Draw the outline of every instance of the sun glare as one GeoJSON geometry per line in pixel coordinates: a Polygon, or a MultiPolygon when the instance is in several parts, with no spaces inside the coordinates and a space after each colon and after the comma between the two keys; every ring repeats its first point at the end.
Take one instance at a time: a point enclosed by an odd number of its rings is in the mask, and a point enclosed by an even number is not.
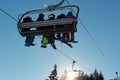
{"type": "Polygon", "coordinates": [[[72,70],[68,71],[67,72],[65,80],[77,80],[79,78],[80,74],[80,72],[78,71],[70,71],[72,70]]]}
{"type": "Polygon", "coordinates": [[[77,75],[73,72],[68,72],[67,76],[68,80],[73,80],[76,76],[77,75]]]}

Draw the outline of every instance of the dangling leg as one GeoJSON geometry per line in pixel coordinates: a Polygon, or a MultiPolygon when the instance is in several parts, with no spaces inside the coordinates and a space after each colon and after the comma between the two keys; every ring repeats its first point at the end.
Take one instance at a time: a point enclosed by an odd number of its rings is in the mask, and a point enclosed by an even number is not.
{"type": "Polygon", "coordinates": [[[51,43],[50,43],[53,48],[56,49],[57,49],[55,45],[55,41],[51,41],[51,43]]]}
{"type": "Polygon", "coordinates": [[[25,45],[23,46],[30,47],[30,36],[27,36],[25,41],[25,45]]]}
{"type": "Polygon", "coordinates": [[[55,49],[57,49],[54,43],[51,43],[51,46],[55,49]]]}
{"type": "Polygon", "coordinates": [[[63,40],[64,42],[66,35],[66,33],[62,33],[61,40],[63,40]]]}
{"type": "Polygon", "coordinates": [[[35,38],[35,36],[30,36],[30,40],[31,44],[29,45],[33,46],[37,45],[33,43],[35,38]]]}
{"type": "Polygon", "coordinates": [[[60,39],[61,39],[61,35],[59,34],[57,34],[57,38],[60,39]]]}
{"type": "Polygon", "coordinates": [[[69,33],[66,33],[66,40],[69,40],[70,38],[69,33]]]}
{"type": "Polygon", "coordinates": [[[46,37],[43,37],[41,43],[42,43],[41,46],[42,48],[46,48],[48,43],[48,41],[46,37]]]}
{"type": "Polygon", "coordinates": [[[71,32],[71,40],[74,41],[74,32],[71,32]]]}

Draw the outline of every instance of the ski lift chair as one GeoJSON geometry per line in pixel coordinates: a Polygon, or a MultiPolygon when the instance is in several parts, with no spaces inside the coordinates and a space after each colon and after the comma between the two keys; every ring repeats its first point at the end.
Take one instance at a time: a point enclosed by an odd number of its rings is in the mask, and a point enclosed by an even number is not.
{"type": "Polygon", "coordinates": [[[49,28],[51,29],[47,28],[50,26],[63,25],[68,24],[73,22],[77,22],[76,21],[78,17],[79,11],[79,7],[75,5],[68,5],[70,6],[55,7],[51,6],[53,7],[50,7],[43,9],[32,10],[24,13],[24,14],[19,15],[18,18],[19,19],[17,25],[18,30],[21,36],[25,37],[28,36],[35,36],[47,34],[53,34],[62,33],[71,32],[75,32],[77,31],[77,27],[73,26],[75,27],[69,28],[64,28],[66,27],[62,28],[57,29],[59,28],[51,28],[53,29],[49,28]],[[50,12],[60,10],[69,9],[71,8],[76,8],[77,12],[76,10],[75,18],[70,18],[58,19],[52,20],[38,21],[30,22],[26,23],[22,23],[23,18],[28,15],[31,14],[42,13],[46,12],[50,12]],[[30,31],[23,31],[21,30],[25,28],[30,28],[30,31]],[[36,28],[39,27],[45,27],[45,29],[37,30],[36,28]]]}

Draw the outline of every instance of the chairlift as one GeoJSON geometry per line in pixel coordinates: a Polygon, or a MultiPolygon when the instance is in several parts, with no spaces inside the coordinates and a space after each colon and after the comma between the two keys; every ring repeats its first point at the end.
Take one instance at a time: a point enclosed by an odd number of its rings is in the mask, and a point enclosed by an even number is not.
{"type": "MultiPolygon", "coordinates": [[[[37,36],[47,34],[53,34],[62,33],[71,32],[75,32],[77,31],[77,27],[75,26],[71,28],[65,28],[67,27],[61,28],[55,28],[57,27],[50,29],[52,28],[47,28],[50,26],[63,25],[73,23],[75,23],[77,20],[79,12],[79,7],[75,5],[63,6],[59,6],[63,3],[61,3],[57,5],[49,6],[49,7],[44,9],[40,9],[28,11],[24,13],[19,15],[18,18],[19,19],[17,25],[18,30],[21,36],[25,37],[28,36],[37,36]],[[47,12],[58,11],[67,9],[71,9],[69,8],[76,8],[76,11],[75,18],[71,18],[57,19],[52,20],[38,21],[30,22],[26,23],[22,23],[23,18],[28,15],[30,14],[34,14],[47,12]],[[40,29],[42,30],[38,30],[35,28],[39,28],[41,27],[45,27],[45,28],[44,30],[40,29]],[[28,28],[31,30],[27,31],[23,31],[21,30],[26,28],[28,28]]],[[[61,0],[63,1],[65,0],[61,0]]]]}
{"type": "Polygon", "coordinates": [[[68,70],[66,69],[63,74],[62,79],[63,80],[78,80],[82,79],[82,75],[84,74],[83,71],[79,70],[73,69],[74,65],[76,62],[74,59],[72,63],[74,63],[72,65],[72,69],[68,70]]]}

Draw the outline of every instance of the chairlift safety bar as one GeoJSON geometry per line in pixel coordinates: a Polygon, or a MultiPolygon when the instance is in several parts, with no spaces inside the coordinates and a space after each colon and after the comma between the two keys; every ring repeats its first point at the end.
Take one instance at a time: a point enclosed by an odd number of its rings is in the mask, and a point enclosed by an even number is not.
{"type": "Polygon", "coordinates": [[[69,28],[65,29],[67,28],[64,28],[60,29],[52,29],[38,30],[33,30],[24,32],[20,32],[21,36],[25,37],[26,36],[34,36],[48,34],[52,34],[57,33],[55,34],[60,33],[65,33],[72,32],[76,32],[76,28],[69,28]]]}
{"type": "Polygon", "coordinates": [[[59,19],[51,20],[41,21],[37,21],[33,22],[25,23],[18,24],[18,28],[33,28],[45,26],[45,27],[50,26],[59,25],[63,25],[71,23],[76,21],[76,19],[72,18],[66,18],[64,19],[59,19]]]}

